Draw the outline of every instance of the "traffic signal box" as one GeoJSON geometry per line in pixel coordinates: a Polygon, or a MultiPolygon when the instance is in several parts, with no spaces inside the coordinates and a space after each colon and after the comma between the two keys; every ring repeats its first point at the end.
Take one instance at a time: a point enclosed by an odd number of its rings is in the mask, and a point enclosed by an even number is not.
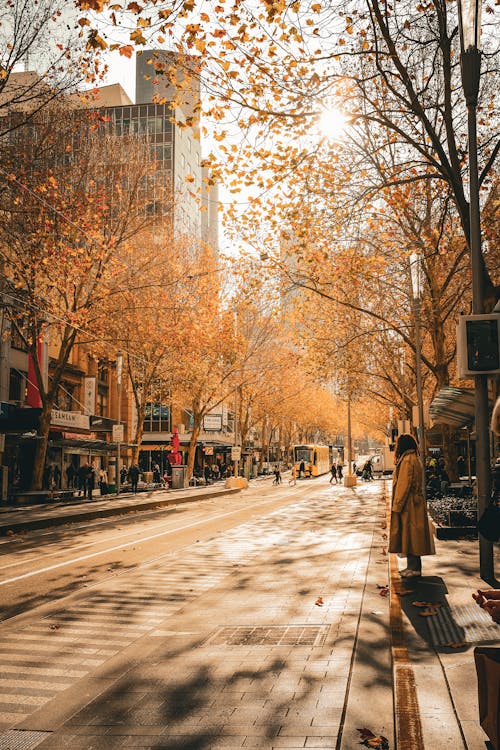
{"type": "Polygon", "coordinates": [[[500,314],[493,314],[482,315],[460,316],[457,330],[457,345],[458,377],[463,378],[470,378],[476,375],[487,374],[491,375],[500,373],[500,314]]]}

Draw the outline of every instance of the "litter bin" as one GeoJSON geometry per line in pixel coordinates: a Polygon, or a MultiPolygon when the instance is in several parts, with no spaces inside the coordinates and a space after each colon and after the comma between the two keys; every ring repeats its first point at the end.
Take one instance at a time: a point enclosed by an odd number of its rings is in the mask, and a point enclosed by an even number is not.
{"type": "Polygon", "coordinates": [[[178,466],[172,466],[171,489],[180,489],[184,487],[185,472],[187,467],[183,465],[178,466]]]}
{"type": "Polygon", "coordinates": [[[474,654],[478,686],[479,719],[481,726],[490,740],[493,750],[499,750],[500,746],[500,649],[496,647],[475,647],[474,654]]]}

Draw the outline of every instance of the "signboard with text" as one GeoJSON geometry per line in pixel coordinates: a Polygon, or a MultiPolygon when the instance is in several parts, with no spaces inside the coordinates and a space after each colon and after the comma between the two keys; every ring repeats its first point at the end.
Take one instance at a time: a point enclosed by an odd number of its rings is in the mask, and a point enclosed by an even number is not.
{"type": "Polygon", "coordinates": [[[123,424],[119,424],[117,425],[113,425],[112,432],[112,438],[113,442],[123,442],[124,438],[124,426],[123,424]]]}
{"type": "Polygon", "coordinates": [[[203,420],[203,430],[208,431],[212,430],[214,431],[218,431],[222,430],[222,414],[206,414],[203,420]]]}
{"type": "Polygon", "coordinates": [[[90,430],[90,419],[88,415],[81,414],[80,412],[70,412],[54,409],[51,411],[51,425],[67,427],[72,428],[90,430]]]}
{"type": "Polygon", "coordinates": [[[239,446],[232,446],[231,449],[231,460],[234,461],[239,461],[241,457],[241,447],[239,446]]]}
{"type": "Polygon", "coordinates": [[[95,410],[96,386],[96,377],[84,377],[84,415],[90,415],[94,414],[95,410]]]}

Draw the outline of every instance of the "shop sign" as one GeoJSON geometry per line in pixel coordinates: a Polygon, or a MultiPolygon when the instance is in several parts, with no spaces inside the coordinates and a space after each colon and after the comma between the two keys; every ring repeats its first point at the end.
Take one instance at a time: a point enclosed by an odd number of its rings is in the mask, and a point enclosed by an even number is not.
{"type": "Polygon", "coordinates": [[[212,447],[207,446],[204,448],[204,452],[208,457],[208,455],[212,456],[214,453],[214,448],[212,447]]]}
{"type": "Polygon", "coordinates": [[[241,457],[241,447],[239,446],[232,446],[231,449],[231,460],[234,461],[239,461],[241,457]]]}
{"type": "Polygon", "coordinates": [[[90,419],[88,415],[81,414],[80,412],[70,412],[59,410],[52,410],[51,415],[51,425],[55,425],[79,429],[90,430],[90,419]]]}
{"type": "Polygon", "coordinates": [[[206,431],[218,431],[222,430],[222,420],[223,422],[222,414],[219,413],[215,414],[206,414],[203,420],[203,429],[206,431]]]}
{"type": "Polygon", "coordinates": [[[91,428],[97,431],[102,432],[111,432],[112,428],[115,423],[112,419],[105,417],[94,415],[90,416],[90,424],[91,428]]]}
{"type": "Polygon", "coordinates": [[[95,411],[96,383],[96,377],[84,377],[84,415],[92,415],[95,411]]]}
{"type": "Polygon", "coordinates": [[[113,425],[112,432],[112,438],[113,442],[123,442],[124,438],[124,426],[123,424],[119,424],[117,425],[113,425]]]}
{"type": "Polygon", "coordinates": [[[67,439],[90,440],[96,440],[97,436],[96,433],[91,433],[87,434],[67,432],[62,432],[63,439],[67,439]]]}

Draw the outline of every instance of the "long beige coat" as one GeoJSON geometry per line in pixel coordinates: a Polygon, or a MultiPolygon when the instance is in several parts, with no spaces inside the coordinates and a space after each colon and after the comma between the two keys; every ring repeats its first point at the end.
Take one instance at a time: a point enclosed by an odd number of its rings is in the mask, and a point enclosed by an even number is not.
{"type": "Polygon", "coordinates": [[[422,491],[423,475],[421,463],[415,451],[409,449],[397,461],[394,473],[393,480],[389,550],[394,553],[409,554],[420,556],[435,554],[434,541],[430,531],[426,503],[422,491]]]}

